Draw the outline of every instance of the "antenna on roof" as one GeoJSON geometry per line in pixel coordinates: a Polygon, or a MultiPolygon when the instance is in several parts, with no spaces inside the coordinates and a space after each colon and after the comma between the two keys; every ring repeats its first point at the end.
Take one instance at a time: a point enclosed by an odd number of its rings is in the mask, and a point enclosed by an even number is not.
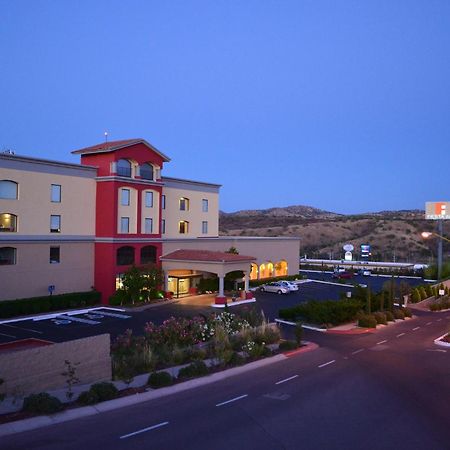
{"type": "Polygon", "coordinates": [[[108,133],[106,130],[104,133],[105,138],[105,142],[108,142],[108,133]]]}

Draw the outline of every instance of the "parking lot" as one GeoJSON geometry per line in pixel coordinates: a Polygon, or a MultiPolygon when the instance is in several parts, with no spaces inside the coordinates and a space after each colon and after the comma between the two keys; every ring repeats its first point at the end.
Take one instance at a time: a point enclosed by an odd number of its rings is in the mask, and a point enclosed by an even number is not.
{"type": "MultiPolygon", "coordinates": [[[[207,314],[220,311],[212,309],[209,302],[198,301],[190,303],[189,298],[185,298],[173,303],[162,304],[142,311],[129,309],[111,308],[104,307],[63,314],[52,314],[0,323],[0,344],[26,339],[36,339],[53,342],[60,342],[109,332],[113,338],[129,329],[138,334],[142,334],[145,324],[149,321],[159,324],[171,316],[183,316],[190,317],[200,314],[207,314]]],[[[262,310],[268,320],[273,320],[277,317],[280,308],[290,307],[302,302],[313,300],[336,300],[340,298],[341,294],[353,290],[352,286],[345,284],[335,284],[321,283],[323,277],[325,281],[333,281],[330,274],[307,274],[310,278],[314,277],[318,280],[300,284],[299,291],[284,295],[255,291],[256,306],[262,310]]],[[[371,285],[373,289],[381,289],[382,284],[390,279],[375,277],[359,277],[356,281],[371,285]]],[[[409,279],[404,280],[413,285],[422,284],[423,280],[409,279]]],[[[239,305],[231,308],[232,312],[238,312],[249,305],[239,305]]]]}

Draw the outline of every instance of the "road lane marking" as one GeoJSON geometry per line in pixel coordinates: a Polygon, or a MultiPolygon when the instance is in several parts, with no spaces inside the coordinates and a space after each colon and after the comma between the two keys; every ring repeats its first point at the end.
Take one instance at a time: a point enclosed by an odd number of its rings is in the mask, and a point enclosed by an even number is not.
{"type": "Polygon", "coordinates": [[[428,322],[427,324],[426,322],[426,326],[428,326],[432,324],[432,322],[428,322]]]}
{"type": "Polygon", "coordinates": [[[440,319],[442,318],[438,319],[435,321],[439,322],[443,319],[440,319]]]}
{"type": "Polygon", "coordinates": [[[446,353],[448,351],[444,349],[427,349],[427,351],[438,352],[442,352],[446,353]]]}
{"type": "Polygon", "coordinates": [[[296,375],[292,376],[288,378],[281,380],[275,383],[277,385],[281,384],[294,379],[298,377],[300,375],[296,375]]]}
{"type": "Polygon", "coordinates": [[[14,338],[18,338],[17,337],[12,335],[1,333],[0,334],[2,336],[14,338]]]}
{"type": "Polygon", "coordinates": [[[405,335],[405,333],[401,333],[396,336],[398,338],[405,335]]]}
{"type": "Polygon", "coordinates": [[[149,431],[156,429],[169,424],[169,422],[163,422],[153,426],[142,429],[135,432],[130,433],[119,437],[121,438],[119,439],[125,439],[130,437],[136,435],[149,431]]]}
{"type": "Polygon", "coordinates": [[[329,361],[325,363],[318,366],[318,368],[321,368],[331,364],[335,362],[337,360],[332,360],[330,361],[329,361]]]}
{"type": "Polygon", "coordinates": [[[357,354],[365,350],[363,349],[359,349],[351,353],[353,355],[357,354]]]}
{"type": "Polygon", "coordinates": [[[379,342],[375,345],[380,345],[387,342],[387,340],[384,340],[379,342]]]}
{"type": "Polygon", "coordinates": [[[419,326],[414,328],[411,330],[415,331],[421,328],[419,327],[421,326],[419,326]]]}
{"type": "Polygon", "coordinates": [[[216,404],[216,407],[219,407],[233,402],[237,401],[246,397],[248,397],[248,394],[245,394],[240,396],[229,400],[222,402],[218,404],[216,404]]]}
{"type": "Polygon", "coordinates": [[[43,332],[27,328],[20,327],[12,325],[4,324],[2,324],[2,326],[7,327],[23,330],[40,334],[43,334],[43,332]]]}

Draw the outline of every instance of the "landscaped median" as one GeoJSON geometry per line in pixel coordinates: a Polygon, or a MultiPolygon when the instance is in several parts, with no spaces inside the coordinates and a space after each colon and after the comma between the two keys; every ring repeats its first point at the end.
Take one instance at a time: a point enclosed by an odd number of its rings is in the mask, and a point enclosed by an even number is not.
{"type": "Polygon", "coordinates": [[[450,333],[447,333],[434,340],[434,343],[437,345],[444,347],[450,347],[450,333]]]}

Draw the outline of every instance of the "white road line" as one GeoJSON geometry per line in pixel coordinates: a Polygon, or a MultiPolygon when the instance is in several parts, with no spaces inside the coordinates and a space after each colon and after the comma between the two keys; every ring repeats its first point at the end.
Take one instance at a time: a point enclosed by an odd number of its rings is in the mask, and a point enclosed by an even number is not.
{"type": "Polygon", "coordinates": [[[0,334],[2,336],[14,338],[18,338],[17,337],[12,335],[1,333],[0,334]]]}
{"type": "Polygon", "coordinates": [[[12,325],[4,324],[2,324],[2,326],[7,327],[23,330],[40,334],[43,334],[43,332],[27,328],[20,327],[12,325]]]}
{"type": "Polygon", "coordinates": [[[320,368],[324,367],[331,364],[335,362],[337,360],[332,360],[330,361],[325,363],[318,366],[320,368]]]}
{"type": "Polygon", "coordinates": [[[246,397],[248,397],[248,394],[245,394],[240,396],[229,400],[222,402],[218,404],[216,404],[216,407],[222,406],[230,403],[233,402],[237,401],[246,397]]]}
{"type": "Polygon", "coordinates": [[[414,328],[411,330],[415,331],[421,328],[419,327],[421,326],[419,326],[414,328]]]}
{"type": "Polygon", "coordinates": [[[439,322],[443,319],[440,319],[442,318],[438,319],[435,321],[439,322]]]}
{"type": "Polygon", "coordinates": [[[380,345],[387,342],[387,340],[384,340],[379,342],[375,345],[380,345]]]}
{"type": "Polygon", "coordinates": [[[365,350],[363,349],[359,349],[351,353],[353,355],[357,354],[365,350]]]}
{"type": "Polygon", "coordinates": [[[135,432],[120,436],[120,439],[125,439],[135,435],[139,434],[156,429],[169,424],[169,422],[162,422],[162,423],[146,428],[139,430],[135,432]]]}
{"type": "Polygon", "coordinates": [[[426,326],[428,326],[432,324],[432,322],[428,322],[427,324],[426,322],[426,326]]]}
{"type": "Polygon", "coordinates": [[[405,335],[405,333],[401,333],[396,336],[397,338],[401,337],[405,335]]]}
{"type": "Polygon", "coordinates": [[[427,349],[427,351],[438,352],[442,352],[446,353],[448,351],[444,349],[427,349]]]}
{"type": "Polygon", "coordinates": [[[294,379],[298,377],[300,375],[296,375],[292,376],[288,378],[281,380],[275,383],[275,385],[278,385],[294,379]]]}

